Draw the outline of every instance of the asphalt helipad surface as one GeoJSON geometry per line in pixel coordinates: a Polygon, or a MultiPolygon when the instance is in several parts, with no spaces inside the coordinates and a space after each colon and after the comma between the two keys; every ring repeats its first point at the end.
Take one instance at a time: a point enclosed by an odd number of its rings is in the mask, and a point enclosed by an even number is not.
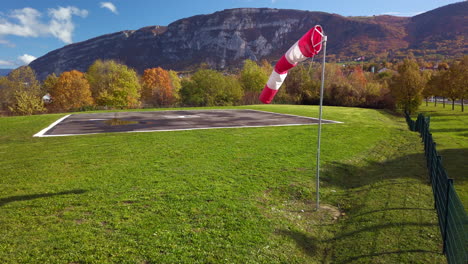
{"type": "MultiPolygon", "coordinates": [[[[168,131],[222,128],[251,127],[282,126],[305,125],[318,124],[318,119],[300,116],[274,113],[254,110],[182,110],[178,111],[129,112],[127,112],[83,114],[74,114],[66,116],[58,120],[33,136],[38,137],[65,136],[120,132],[145,132],[168,131]]],[[[336,121],[322,120],[322,123],[341,123],[336,121]]]]}

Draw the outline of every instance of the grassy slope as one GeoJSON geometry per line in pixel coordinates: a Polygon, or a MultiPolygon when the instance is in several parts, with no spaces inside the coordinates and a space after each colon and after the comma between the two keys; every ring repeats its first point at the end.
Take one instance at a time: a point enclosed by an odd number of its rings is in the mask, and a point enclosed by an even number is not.
{"type": "MultiPolygon", "coordinates": [[[[422,147],[416,134],[408,131],[403,118],[396,118],[380,111],[350,108],[325,107],[324,118],[346,122],[342,124],[324,125],[322,143],[322,176],[321,195],[322,205],[340,209],[341,217],[334,220],[328,209],[313,211],[314,184],[317,126],[309,126],[202,130],[173,132],[107,134],[71,137],[35,138],[30,137],[62,115],[0,118],[0,263],[67,263],[71,262],[182,263],[444,263],[430,188],[427,183],[422,147]]],[[[317,117],[317,107],[303,106],[251,106],[247,108],[317,117]]]]}
{"type": "Polygon", "coordinates": [[[439,154],[442,158],[444,166],[449,176],[454,179],[454,185],[461,200],[466,208],[468,208],[468,165],[467,161],[468,153],[468,112],[461,112],[461,105],[456,105],[453,111],[452,106],[448,104],[444,107],[440,102],[436,107],[430,102],[428,107],[424,105],[417,111],[423,113],[427,116],[431,117],[430,129],[436,143],[439,154]]]}

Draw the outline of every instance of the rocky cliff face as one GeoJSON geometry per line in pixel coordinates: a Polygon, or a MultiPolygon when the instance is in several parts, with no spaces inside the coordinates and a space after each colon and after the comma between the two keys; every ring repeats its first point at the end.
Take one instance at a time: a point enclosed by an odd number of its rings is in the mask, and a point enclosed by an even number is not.
{"type": "Polygon", "coordinates": [[[145,69],[159,66],[167,69],[182,70],[196,67],[201,63],[207,63],[212,67],[220,69],[238,65],[245,59],[259,60],[264,58],[270,60],[276,60],[303,34],[316,24],[322,25],[328,36],[328,52],[337,56],[355,56],[392,50],[404,49],[409,46],[407,28],[412,18],[384,16],[362,18],[348,17],[328,13],[291,10],[245,8],[225,10],[208,15],[201,15],[179,20],[167,26],[151,26],[140,29],[119,32],[102,36],[82,42],[69,45],[51,52],[33,61],[30,65],[41,80],[54,71],[57,74],[74,69],[84,71],[97,59],[113,59],[132,67],[141,73],[145,69]]]}

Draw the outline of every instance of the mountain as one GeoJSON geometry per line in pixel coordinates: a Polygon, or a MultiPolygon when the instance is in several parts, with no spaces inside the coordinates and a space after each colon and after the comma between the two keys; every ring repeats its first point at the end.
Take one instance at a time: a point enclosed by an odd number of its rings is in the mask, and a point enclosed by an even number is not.
{"type": "Polygon", "coordinates": [[[0,69],[0,76],[6,76],[14,69],[0,69]]]}
{"type": "Polygon", "coordinates": [[[167,69],[182,70],[192,69],[204,62],[217,69],[239,67],[244,59],[258,60],[265,59],[272,61],[276,60],[301,36],[314,25],[319,24],[323,26],[328,37],[327,50],[331,60],[345,60],[362,56],[371,57],[380,56],[388,59],[403,55],[410,51],[418,55],[428,55],[441,53],[448,56],[452,56],[459,52],[466,53],[468,49],[463,39],[468,35],[467,24],[468,2],[465,1],[436,9],[414,17],[377,16],[369,17],[346,17],[336,14],[295,10],[260,8],[245,8],[224,10],[207,15],[198,15],[176,21],[167,26],[151,26],[135,30],[128,30],[101,36],[85,41],[68,45],[49,53],[29,63],[42,80],[53,71],[57,74],[74,69],[84,71],[97,59],[113,59],[132,67],[141,73],[148,68],[160,66],[167,69]],[[430,54],[425,53],[421,48],[430,48],[430,54]],[[454,53],[451,48],[455,46],[459,48],[454,53]]]}
{"type": "Polygon", "coordinates": [[[412,17],[410,22],[407,27],[408,37],[407,39],[410,44],[410,48],[415,49],[425,50],[425,52],[436,52],[443,54],[449,54],[458,55],[467,53],[467,45],[465,41],[468,31],[468,1],[458,3],[449,5],[412,17]]]}

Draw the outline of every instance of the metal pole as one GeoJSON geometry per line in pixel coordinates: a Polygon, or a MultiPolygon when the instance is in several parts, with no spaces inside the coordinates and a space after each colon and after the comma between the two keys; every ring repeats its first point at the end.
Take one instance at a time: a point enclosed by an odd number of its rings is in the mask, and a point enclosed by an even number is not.
{"type": "Polygon", "coordinates": [[[317,152],[317,156],[316,177],[316,210],[320,210],[320,194],[319,190],[320,186],[320,154],[321,136],[322,114],[323,99],[324,87],[325,73],[326,51],[327,36],[323,36],[323,51],[324,49],[323,56],[322,70],[321,81],[320,96],[319,117],[318,133],[317,152]]]}

